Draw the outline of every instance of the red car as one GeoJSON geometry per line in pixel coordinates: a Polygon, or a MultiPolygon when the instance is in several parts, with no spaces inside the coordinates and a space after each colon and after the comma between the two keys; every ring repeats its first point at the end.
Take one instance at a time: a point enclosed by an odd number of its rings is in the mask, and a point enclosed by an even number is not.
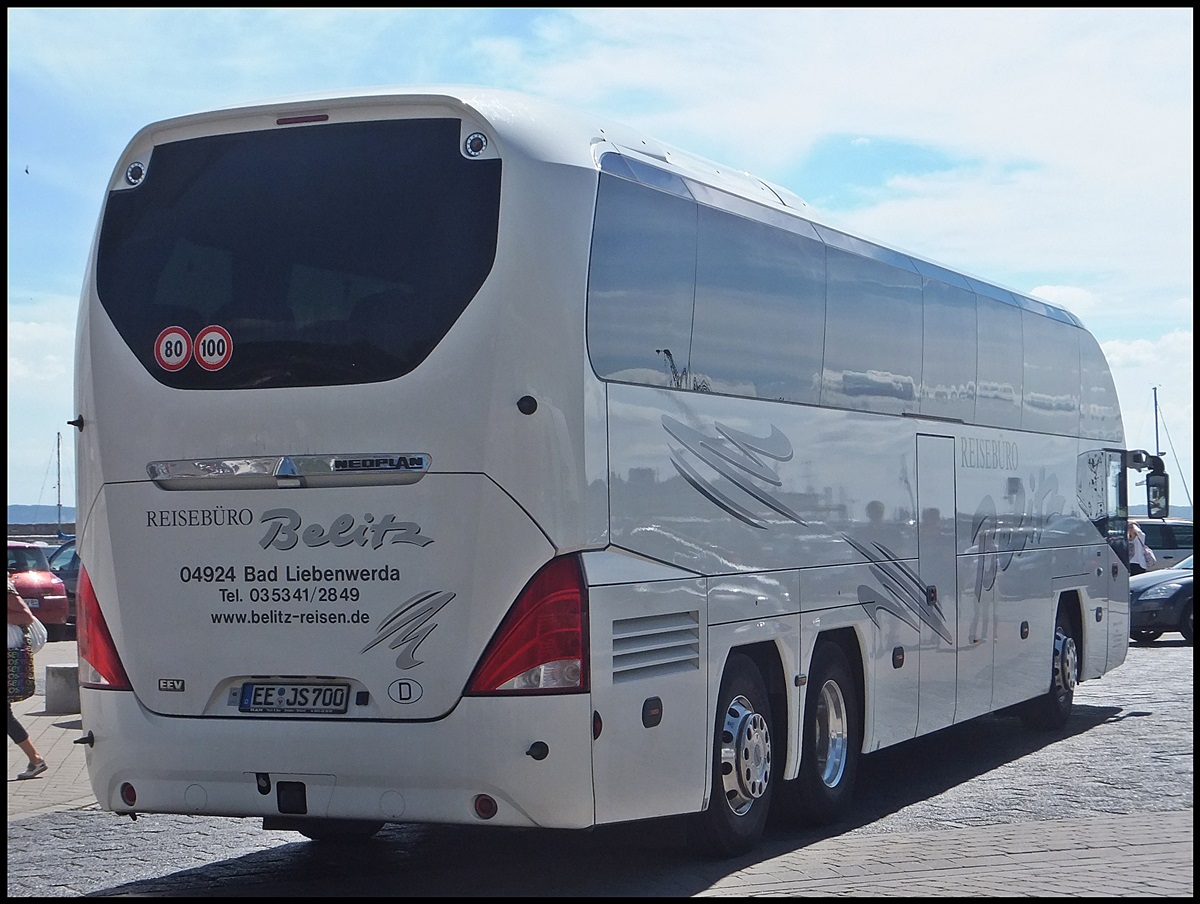
{"type": "Polygon", "coordinates": [[[19,593],[46,628],[48,637],[51,641],[63,639],[69,634],[68,621],[69,610],[67,593],[63,581],[50,571],[46,551],[43,547],[30,543],[9,539],[8,544],[8,573],[19,593]]]}

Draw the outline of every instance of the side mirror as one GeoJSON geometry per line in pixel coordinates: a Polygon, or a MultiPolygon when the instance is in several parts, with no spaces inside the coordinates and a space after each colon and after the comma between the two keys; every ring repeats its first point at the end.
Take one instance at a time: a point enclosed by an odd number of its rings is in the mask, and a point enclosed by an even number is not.
{"type": "Polygon", "coordinates": [[[1146,478],[1147,502],[1147,513],[1149,518],[1166,518],[1169,514],[1169,475],[1162,473],[1160,474],[1149,474],[1146,478]]]}

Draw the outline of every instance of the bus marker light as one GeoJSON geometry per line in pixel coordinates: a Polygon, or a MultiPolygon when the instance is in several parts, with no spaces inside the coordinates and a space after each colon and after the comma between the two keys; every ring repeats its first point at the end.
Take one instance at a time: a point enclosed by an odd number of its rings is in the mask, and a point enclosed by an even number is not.
{"type": "Polygon", "coordinates": [[[662,717],[662,703],[661,698],[655,696],[644,701],[642,708],[642,723],[644,727],[649,728],[656,727],[661,723],[662,717]]]}
{"type": "Polygon", "coordinates": [[[495,800],[487,794],[479,794],[474,799],[474,811],[477,816],[484,820],[488,820],[494,817],[498,811],[498,806],[495,800]]]}
{"type": "Polygon", "coordinates": [[[286,117],[281,117],[276,120],[276,125],[287,125],[329,121],[329,115],[323,114],[318,114],[298,115],[286,117]]]}

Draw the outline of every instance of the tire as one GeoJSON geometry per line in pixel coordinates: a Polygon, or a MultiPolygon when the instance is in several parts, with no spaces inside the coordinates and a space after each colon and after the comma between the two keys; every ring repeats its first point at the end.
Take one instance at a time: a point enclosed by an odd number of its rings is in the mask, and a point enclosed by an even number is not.
{"type": "Polygon", "coordinates": [[[854,679],[845,653],[837,644],[825,640],[817,644],[810,664],[805,703],[800,772],[794,781],[786,782],[781,789],[787,815],[798,823],[811,826],[829,825],[845,817],[851,807],[861,751],[862,721],[854,679]]]}
{"type": "Polygon", "coordinates": [[[1019,705],[1018,713],[1026,726],[1038,730],[1060,730],[1066,725],[1072,710],[1074,690],[1079,680],[1080,668],[1078,640],[1062,606],[1060,606],[1056,616],[1054,646],[1049,687],[1045,694],[1019,705]]]}
{"type": "Polygon", "coordinates": [[[1147,644],[1153,642],[1162,636],[1163,632],[1159,630],[1143,629],[1135,629],[1130,632],[1131,639],[1140,644],[1147,644]]]}
{"type": "Polygon", "coordinates": [[[1188,645],[1193,645],[1193,603],[1190,599],[1182,611],[1180,621],[1180,631],[1188,645]]]}
{"type": "Polygon", "coordinates": [[[704,857],[723,859],[747,853],[755,847],[763,833],[776,782],[771,742],[773,725],[765,683],[753,661],[743,654],[733,653],[727,662],[721,684],[713,740],[710,800],[706,810],[691,817],[688,826],[689,845],[704,857]]]}
{"type": "Polygon", "coordinates": [[[348,842],[362,840],[372,837],[383,827],[384,823],[380,821],[323,818],[319,819],[304,820],[294,829],[309,839],[324,842],[348,842]]]}

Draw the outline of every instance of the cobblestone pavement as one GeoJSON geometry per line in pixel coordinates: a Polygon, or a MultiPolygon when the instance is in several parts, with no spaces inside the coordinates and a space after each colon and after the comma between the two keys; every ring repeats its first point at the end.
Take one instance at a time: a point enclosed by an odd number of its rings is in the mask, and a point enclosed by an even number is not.
{"type": "MultiPolygon", "coordinates": [[[[151,815],[132,820],[99,810],[85,777],[78,714],[47,714],[41,695],[14,707],[52,767],[43,777],[15,782],[25,757],[9,742],[8,896],[368,896],[924,896],[1193,897],[1193,835],[1192,648],[1166,638],[1150,646],[1131,648],[1127,663],[1104,678],[1081,685],[1071,722],[1062,734],[1031,734],[1012,718],[986,717],[864,758],[854,817],[831,830],[813,831],[772,824],[762,845],[749,856],[721,862],[697,861],[687,853],[677,821],[610,827],[587,833],[448,827],[387,826],[376,838],[350,846],[317,845],[292,832],[264,832],[257,820],[151,815]]],[[[48,644],[38,662],[74,661],[74,644],[48,644]]]]}

